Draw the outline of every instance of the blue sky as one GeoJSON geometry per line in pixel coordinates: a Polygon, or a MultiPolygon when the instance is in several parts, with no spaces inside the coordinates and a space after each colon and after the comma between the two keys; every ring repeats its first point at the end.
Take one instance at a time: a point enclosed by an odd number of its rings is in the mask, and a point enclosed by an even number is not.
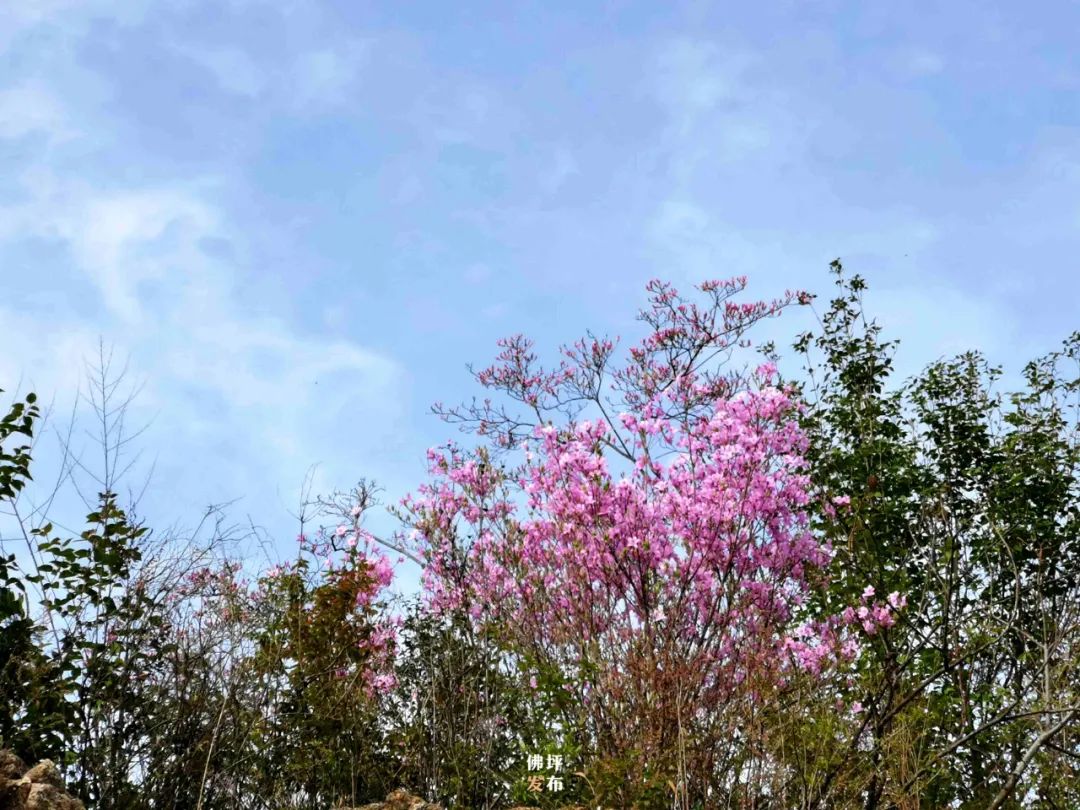
{"type": "MultiPolygon", "coordinates": [[[[1080,8],[1071,3],[612,2],[304,2],[248,0],[21,0],[0,5],[0,385],[36,389],[65,412],[100,338],[130,360],[130,380],[143,386],[131,422],[151,422],[138,443],[156,464],[144,511],[158,524],[193,523],[202,505],[227,500],[288,547],[296,529],[289,516],[309,466],[318,462],[315,491],[348,486],[362,475],[379,480],[394,500],[422,480],[424,449],[453,434],[427,411],[432,400],[463,400],[474,392],[464,365],[487,363],[498,337],[521,330],[550,350],[588,329],[631,337],[647,279],[662,276],[685,288],[705,278],[747,274],[756,298],[796,287],[828,294],[827,262],[837,255],[871,282],[870,308],[903,342],[901,370],[912,371],[941,354],[976,347],[1013,369],[1080,326],[1080,51],[1075,48],[1080,8]]],[[[807,322],[786,316],[767,331],[785,341],[807,322]]]]}

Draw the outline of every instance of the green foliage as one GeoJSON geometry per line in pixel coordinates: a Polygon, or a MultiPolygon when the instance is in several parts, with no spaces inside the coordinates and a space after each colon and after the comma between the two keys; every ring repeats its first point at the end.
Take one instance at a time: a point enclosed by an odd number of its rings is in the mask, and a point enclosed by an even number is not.
{"type": "MultiPolygon", "coordinates": [[[[51,668],[37,643],[39,628],[31,617],[27,591],[15,553],[9,552],[6,545],[0,545],[0,743],[29,758],[54,755],[63,751],[63,724],[56,721],[63,711],[63,699],[51,687],[51,668]]],[[[10,442],[19,438],[32,439],[35,422],[40,415],[35,395],[30,393],[23,402],[15,402],[0,422],[0,501],[14,500],[30,479],[30,445],[25,443],[10,447],[10,442]]]]}
{"type": "Polygon", "coordinates": [[[881,594],[898,590],[909,597],[901,622],[874,638],[848,691],[867,706],[862,721],[839,734],[849,741],[839,746],[820,745],[836,728],[811,703],[802,708],[807,747],[831,751],[816,797],[846,806],[985,807],[996,801],[1009,805],[1028,789],[1050,801],[1067,795],[1078,740],[1069,723],[1054,732],[1058,719],[1075,717],[1078,669],[1078,511],[1077,374],[1062,376],[1062,364],[1076,365],[1080,336],[1073,335],[1061,350],[1026,366],[1026,390],[1004,397],[992,393],[1001,373],[975,352],[934,363],[914,379],[890,389],[894,342],[882,341],[879,326],[862,315],[863,280],[832,264],[840,292],[823,318],[819,335],[803,335],[795,346],[807,358],[807,428],[812,438],[811,470],[825,498],[849,496],[851,507],[818,514],[817,528],[835,544],[837,576],[819,591],[819,604],[832,609],[848,603],[868,581],[881,594]]]}
{"type": "MultiPolygon", "coordinates": [[[[144,582],[129,588],[132,573],[142,556],[138,545],[148,530],[132,524],[110,491],[99,495],[99,508],[86,517],[87,529],[76,539],[55,536],[52,523],[30,529],[20,520],[27,548],[23,567],[12,552],[0,555],[0,690],[0,742],[31,762],[48,756],[68,765],[76,778],[74,788],[90,801],[107,794],[109,800],[97,806],[128,806],[127,781],[116,777],[141,709],[130,682],[149,668],[156,655],[162,622],[148,598],[144,582]]],[[[23,444],[10,450],[0,448],[0,497],[13,505],[30,476],[29,446],[23,444]]],[[[24,403],[16,403],[0,424],[0,445],[16,433],[32,438],[34,421],[40,416],[32,393],[24,403]]]]}
{"type": "Polygon", "coordinates": [[[496,639],[476,635],[463,615],[439,618],[415,603],[408,611],[403,624],[397,672],[398,684],[391,706],[389,741],[399,758],[401,783],[449,808],[487,808],[500,806],[519,782],[526,758],[545,731],[540,700],[524,692],[511,658],[499,646],[496,639]]]}
{"type": "Polygon", "coordinates": [[[254,724],[249,744],[258,795],[289,797],[288,806],[321,808],[339,800],[355,805],[384,796],[394,787],[385,780],[390,768],[378,723],[377,700],[363,688],[369,664],[368,642],[374,629],[374,607],[357,609],[357,595],[373,587],[364,565],[328,572],[320,580],[310,577],[308,561],[302,559],[293,571],[265,580],[265,595],[245,608],[244,621],[254,621],[254,652],[239,668],[264,697],[263,711],[254,724]]]}

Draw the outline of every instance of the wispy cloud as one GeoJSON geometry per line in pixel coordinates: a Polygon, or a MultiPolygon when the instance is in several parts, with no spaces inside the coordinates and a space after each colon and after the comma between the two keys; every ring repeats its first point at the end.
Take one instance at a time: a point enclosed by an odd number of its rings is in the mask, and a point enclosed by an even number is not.
{"type": "MultiPolygon", "coordinates": [[[[7,267],[9,294],[0,298],[0,327],[8,337],[0,367],[6,388],[23,376],[25,386],[69,404],[101,339],[131,359],[131,374],[146,381],[131,420],[153,422],[144,440],[157,449],[159,474],[168,489],[158,489],[150,501],[165,521],[211,502],[244,496],[243,508],[271,528],[280,530],[309,466],[322,462],[313,491],[349,486],[361,474],[379,474],[389,438],[401,430],[399,402],[407,380],[395,360],[342,336],[329,336],[284,315],[260,311],[258,268],[248,265],[258,230],[238,225],[227,205],[230,177],[210,173],[142,179],[101,177],[71,169],[70,153],[109,140],[109,120],[61,103],[62,90],[43,82],[0,87],[0,109],[19,112],[0,119],[0,144],[28,136],[66,140],[65,153],[39,149],[15,176],[17,192],[0,205],[0,253],[47,251],[52,260],[44,269],[7,267]]],[[[319,58],[303,66],[297,81],[309,89],[308,101],[331,102],[344,91],[356,68],[319,58]]],[[[233,76],[230,92],[258,92],[260,77],[254,66],[246,77],[233,76]]],[[[225,56],[216,65],[223,75],[241,62],[225,56]]],[[[38,18],[24,17],[24,25],[45,24],[45,10],[38,18]]]]}
{"type": "Polygon", "coordinates": [[[237,47],[222,47],[187,45],[180,45],[177,49],[211,73],[221,89],[227,93],[248,98],[256,98],[263,94],[269,83],[266,73],[247,52],[237,47]]]}
{"type": "Polygon", "coordinates": [[[0,305],[5,332],[25,335],[12,353],[29,373],[29,383],[48,393],[71,394],[80,384],[84,360],[94,355],[98,333],[121,354],[131,355],[133,372],[147,381],[137,408],[140,417],[155,420],[151,436],[161,448],[160,467],[190,506],[247,495],[249,509],[279,511],[278,495],[290,501],[310,464],[324,462],[316,484],[322,490],[349,485],[364,469],[370,474],[380,467],[372,451],[380,445],[379,433],[353,435],[354,456],[340,453],[343,434],[359,423],[390,429],[395,423],[395,403],[402,395],[403,373],[393,360],[348,340],[305,333],[283,318],[256,314],[246,305],[236,282],[246,271],[205,253],[199,246],[211,237],[243,241],[217,207],[181,188],[146,188],[106,194],[69,194],[67,206],[48,215],[49,205],[36,206],[36,229],[21,236],[46,235],[69,256],[71,270],[88,281],[101,302],[86,319],[50,318],[48,301],[19,301],[0,305]],[[209,465],[215,470],[208,478],[201,470],[209,465]]]}
{"type": "Polygon", "coordinates": [[[53,138],[66,138],[74,135],[67,120],[61,103],[54,93],[40,82],[24,81],[0,90],[0,138],[14,139],[27,135],[43,134],[53,138]]]}

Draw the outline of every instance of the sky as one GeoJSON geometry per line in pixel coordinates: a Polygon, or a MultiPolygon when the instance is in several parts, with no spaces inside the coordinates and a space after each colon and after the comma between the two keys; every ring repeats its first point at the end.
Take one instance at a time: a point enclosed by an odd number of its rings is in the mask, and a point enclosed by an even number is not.
{"type": "MultiPolygon", "coordinates": [[[[54,407],[53,428],[62,430],[99,345],[105,345],[137,391],[127,425],[145,427],[130,445],[133,481],[153,472],[139,511],[154,525],[194,525],[207,504],[231,501],[230,512],[289,554],[304,477],[315,494],[349,487],[361,476],[376,480],[394,502],[424,480],[424,450],[456,435],[429,412],[432,401],[464,401],[477,392],[465,364],[487,365],[499,337],[524,331],[547,356],[588,329],[633,340],[646,281],[657,276],[684,290],[705,279],[747,274],[751,298],[769,298],[791,287],[829,295],[828,261],[836,257],[869,281],[868,308],[902,344],[897,366],[906,374],[941,356],[975,348],[1014,371],[1080,327],[1080,6],[1070,3],[703,2],[364,2],[360,0],[8,0],[0,9],[0,389],[37,392],[54,407]]],[[[769,324],[766,332],[783,346],[808,324],[798,312],[769,324]]],[[[41,438],[40,464],[57,463],[56,432],[41,438]]],[[[85,401],[75,443],[92,451],[85,401]]]]}

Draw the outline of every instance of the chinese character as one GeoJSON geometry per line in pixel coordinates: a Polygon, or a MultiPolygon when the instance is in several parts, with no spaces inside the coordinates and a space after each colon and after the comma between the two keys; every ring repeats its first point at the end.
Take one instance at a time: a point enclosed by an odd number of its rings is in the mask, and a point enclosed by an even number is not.
{"type": "Polygon", "coordinates": [[[544,761],[543,755],[539,754],[529,754],[527,760],[527,771],[538,771],[543,769],[544,761]]]}
{"type": "Polygon", "coordinates": [[[547,757],[547,769],[552,770],[556,773],[562,772],[563,759],[562,755],[549,755],[547,757]]]}
{"type": "Polygon", "coordinates": [[[549,791],[557,792],[563,790],[563,781],[561,777],[553,775],[549,777],[547,784],[549,791]]]}
{"type": "Polygon", "coordinates": [[[527,790],[530,792],[543,792],[543,776],[530,776],[527,790]]]}

